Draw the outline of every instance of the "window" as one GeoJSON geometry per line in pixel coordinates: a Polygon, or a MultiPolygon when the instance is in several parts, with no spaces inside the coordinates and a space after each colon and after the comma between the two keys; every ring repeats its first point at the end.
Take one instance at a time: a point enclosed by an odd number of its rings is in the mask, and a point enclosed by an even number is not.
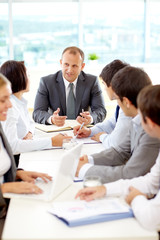
{"type": "Polygon", "coordinates": [[[78,38],[77,40],[78,32],[78,4],[75,2],[50,2],[46,3],[42,2],[36,3],[32,2],[28,3],[21,3],[13,3],[13,20],[14,54],[14,58],[18,60],[25,59],[26,65],[39,66],[50,65],[59,61],[61,54],[62,50],[69,45],[78,45],[78,38]]]}
{"type": "Polygon", "coordinates": [[[9,58],[9,32],[8,28],[9,30],[8,12],[8,4],[6,3],[0,3],[0,64],[5,61],[5,60],[9,58]]]}
{"type": "Polygon", "coordinates": [[[104,64],[116,58],[120,58],[129,63],[146,63],[144,62],[156,63],[160,61],[160,1],[154,0],[97,0],[92,1],[88,0],[48,0],[44,1],[40,0],[35,0],[31,1],[27,0],[12,0],[8,1],[4,0],[0,2],[0,47],[1,53],[0,60],[0,64],[9,58],[13,58],[17,60],[25,60],[26,65],[34,67],[43,66],[50,66],[57,63],[61,56],[63,49],[68,46],[75,45],[80,47],[84,50],[86,57],[86,62],[89,53],[96,53],[99,57],[99,63],[104,64]],[[8,12],[8,4],[10,7],[10,12],[8,12]],[[10,57],[8,55],[10,51],[10,57]]]}
{"type": "Polygon", "coordinates": [[[139,62],[143,61],[144,49],[144,0],[134,1],[129,1],[123,0],[119,1],[109,0],[111,1],[93,2],[91,5],[91,2],[83,2],[83,22],[84,26],[83,37],[85,53],[87,53],[95,51],[100,57],[99,62],[104,63],[109,62],[115,59],[119,58],[131,63],[135,62],[139,62]]]}

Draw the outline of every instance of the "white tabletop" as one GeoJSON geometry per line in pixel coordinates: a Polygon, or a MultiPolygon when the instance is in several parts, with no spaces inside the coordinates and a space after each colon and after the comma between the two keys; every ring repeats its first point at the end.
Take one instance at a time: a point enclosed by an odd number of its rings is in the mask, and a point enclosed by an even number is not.
{"type": "MultiPolygon", "coordinates": [[[[131,218],[113,221],[101,223],[87,225],[78,227],[69,227],[46,211],[50,208],[51,204],[49,203],[39,201],[31,200],[12,199],[7,216],[2,238],[4,240],[57,240],[81,240],[92,239],[103,240],[117,240],[154,240],[158,239],[157,233],[143,229],[135,219],[131,218]]],[[[82,187],[82,183],[75,183],[70,187],[57,198],[56,201],[73,200],[76,192],[82,187]]]]}
{"type": "MultiPolygon", "coordinates": [[[[69,227],[46,211],[50,208],[51,204],[46,202],[34,200],[18,199],[11,199],[6,219],[3,233],[2,238],[4,240],[90,240],[148,240],[158,240],[158,235],[156,231],[148,231],[141,227],[137,221],[133,218],[119,220],[101,223],[93,224],[77,227],[69,227]]],[[[64,153],[64,149],[53,149],[51,150],[38,151],[27,153],[21,154],[20,166],[30,170],[35,170],[35,166],[37,166],[37,170],[41,171],[47,169],[47,165],[50,166],[54,160],[58,160],[63,153],[64,153]]],[[[82,187],[82,183],[73,183],[73,185],[63,192],[55,201],[63,201],[74,200],[75,195],[80,188],[82,187]]],[[[83,144],[82,154],[90,154],[94,152],[101,151],[103,148],[102,144],[83,144]]]]}

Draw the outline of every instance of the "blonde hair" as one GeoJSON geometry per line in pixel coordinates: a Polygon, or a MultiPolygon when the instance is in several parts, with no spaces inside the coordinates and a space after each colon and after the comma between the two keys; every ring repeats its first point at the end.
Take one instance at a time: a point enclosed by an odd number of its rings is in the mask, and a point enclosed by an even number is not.
{"type": "Polygon", "coordinates": [[[4,86],[5,85],[9,84],[10,86],[10,82],[4,75],[0,73],[0,88],[4,86]]]}

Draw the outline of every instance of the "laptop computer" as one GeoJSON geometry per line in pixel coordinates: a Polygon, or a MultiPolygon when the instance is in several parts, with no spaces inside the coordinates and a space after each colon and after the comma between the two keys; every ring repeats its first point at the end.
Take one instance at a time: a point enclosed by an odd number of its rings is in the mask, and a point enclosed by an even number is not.
{"type": "MultiPolygon", "coordinates": [[[[51,167],[53,170],[54,174],[52,175],[53,179],[53,180],[46,183],[41,179],[36,180],[35,184],[43,190],[43,194],[23,194],[9,193],[5,193],[2,195],[6,198],[24,198],[47,201],[51,201],[54,199],[73,183],[74,178],[77,167],[81,152],[82,146],[84,144],[78,144],[71,149],[66,151],[62,156],[60,160],[54,161],[50,161],[50,163],[48,167],[48,171],[51,172],[51,167]]],[[[43,163],[47,164],[47,160],[44,160],[43,163]]],[[[42,163],[35,161],[37,165],[42,163]]],[[[29,164],[33,164],[31,160],[29,164]]]]}

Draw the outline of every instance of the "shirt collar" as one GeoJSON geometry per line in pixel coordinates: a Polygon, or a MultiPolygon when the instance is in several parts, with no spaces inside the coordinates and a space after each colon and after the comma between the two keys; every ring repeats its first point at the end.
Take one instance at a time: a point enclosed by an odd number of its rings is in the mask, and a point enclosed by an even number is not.
{"type": "Polygon", "coordinates": [[[138,129],[139,126],[141,126],[141,121],[140,116],[138,113],[132,120],[133,124],[136,129],[138,129]]]}
{"type": "Polygon", "coordinates": [[[20,104],[26,105],[27,104],[27,100],[22,97],[21,99],[17,98],[13,93],[11,96],[11,100],[12,99],[16,102],[20,104]]]}
{"type": "MultiPolygon", "coordinates": [[[[67,81],[63,76],[63,80],[66,88],[67,89],[70,83],[69,81],[67,81]]],[[[77,81],[78,78],[77,78],[73,81],[75,82],[71,82],[74,84],[74,87],[76,87],[77,81]]]]}

